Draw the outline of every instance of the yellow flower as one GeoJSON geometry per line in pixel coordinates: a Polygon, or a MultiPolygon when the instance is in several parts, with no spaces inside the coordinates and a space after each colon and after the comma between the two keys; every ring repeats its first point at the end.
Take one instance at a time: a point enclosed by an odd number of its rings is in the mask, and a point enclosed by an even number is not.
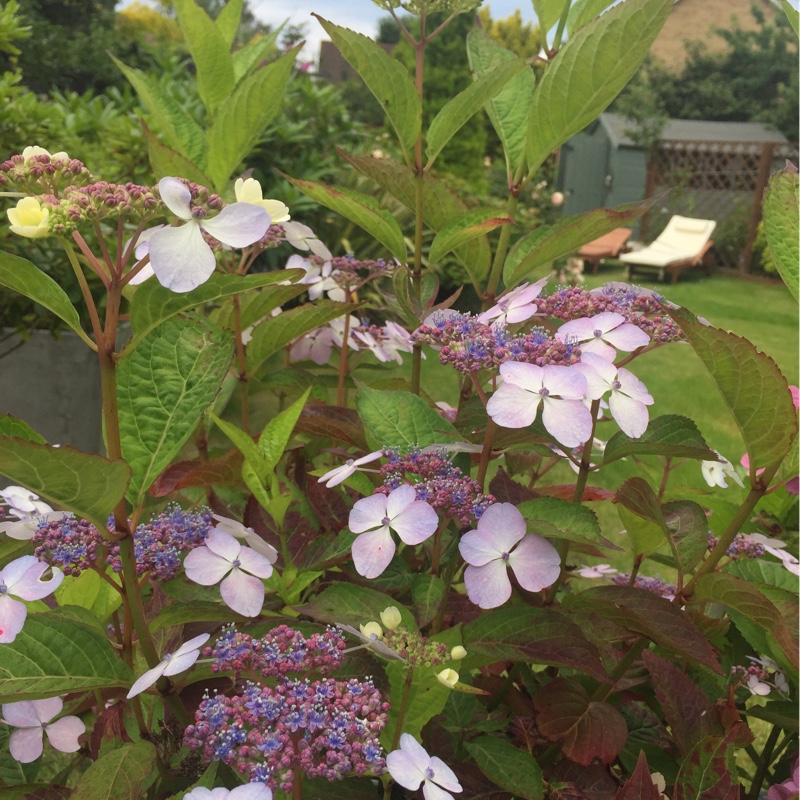
{"type": "Polygon", "coordinates": [[[455,687],[459,680],[459,674],[454,670],[448,667],[437,674],[437,678],[439,682],[451,689],[455,687]]]}
{"type": "Polygon", "coordinates": [[[453,647],[450,653],[450,660],[456,661],[461,660],[466,657],[467,653],[466,649],[462,645],[458,645],[453,647]]]}
{"type": "Polygon", "coordinates": [[[390,606],[380,613],[380,619],[386,629],[393,630],[401,624],[402,620],[401,614],[396,606],[390,606]]]}
{"type": "Polygon", "coordinates": [[[47,150],[38,146],[30,146],[25,148],[22,153],[24,160],[27,161],[36,156],[45,155],[50,157],[51,161],[62,160],[70,160],[68,155],[62,151],[52,154],[47,150]]]}
{"type": "Polygon", "coordinates": [[[359,626],[361,631],[362,635],[370,639],[379,639],[383,637],[383,631],[379,623],[373,621],[359,626]]]}
{"type": "Polygon", "coordinates": [[[10,230],[14,233],[27,238],[44,238],[50,235],[48,222],[49,218],[49,209],[43,206],[36,197],[25,197],[18,201],[16,207],[7,210],[7,215],[11,223],[10,230]]]}
{"type": "Polygon", "coordinates": [[[272,224],[285,222],[290,220],[289,208],[280,201],[269,199],[263,199],[262,189],[259,181],[251,178],[244,180],[240,178],[236,180],[234,188],[237,202],[244,202],[263,207],[270,216],[272,224]]]}

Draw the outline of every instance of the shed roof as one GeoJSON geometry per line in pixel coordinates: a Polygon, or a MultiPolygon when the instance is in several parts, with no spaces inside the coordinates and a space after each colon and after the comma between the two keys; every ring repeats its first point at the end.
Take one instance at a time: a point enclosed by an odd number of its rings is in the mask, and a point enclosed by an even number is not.
{"type": "MultiPolygon", "coordinates": [[[[729,122],[669,119],[661,136],[662,140],[725,142],[787,142],[786,138],[782,133],[770,129],[758,122],[729,122]]],[[[614,147],[639,147],[625,133],[631,126],[631,121],[624,117],[611,113],[603,113],[599,118],[614,147]]]]}

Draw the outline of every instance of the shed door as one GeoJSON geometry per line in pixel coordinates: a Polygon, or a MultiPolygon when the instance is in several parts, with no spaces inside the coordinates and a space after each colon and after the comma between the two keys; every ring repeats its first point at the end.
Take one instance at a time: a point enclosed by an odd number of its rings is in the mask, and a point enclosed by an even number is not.
{"type": "Polygon", "coordinates": [[[607,192],[606,179],[608,164],[608,150],[609,144],[602,127],[597,125],[593,134],[579,134],[564,145],[562,152],[561,167],[564,171],[562,184],[566,195],[564,213],[568,215],[582,213],[604,206],[607,192]]]}

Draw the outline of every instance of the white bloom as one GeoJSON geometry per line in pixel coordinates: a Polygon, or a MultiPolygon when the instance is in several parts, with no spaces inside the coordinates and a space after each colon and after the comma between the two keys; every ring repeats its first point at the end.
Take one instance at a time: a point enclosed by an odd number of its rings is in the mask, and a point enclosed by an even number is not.
{"type": "Polygon", "coordinates": [[[278,554],[276,549],[262,538],[251,528],[245,526],[241,523],[232,519],[219,515],[213,514],[213,519],[217,522],[215,529],[220,530],[238,539],[242,539],[247,546],[266,558],[273,564],[277,561],[278,554]]]}
{"type": "Polygon", "coordinates": [[[197,787],[184,795],[183,800],[272,800],[273,796],[272,790],[265,784],[260,782],[251,782],[236,787],[231,790],[220,787],[210,789],[203,787],[197,787]]]}
{"type": "Polygon", "coordinates": [[[770,685],[764,682],[760,681],[757,675],[750,675],[747,682],[747,687],[753,695],[766,696],[770,694],[771,689],[770,685]]]}
{"type": "Polygon", "coordinates": [[[447,687],[453,689],[459,681],[459,674],[451,668],[446,668],[437,674],[438,681],[447,687]]]}
{"type": "Polygon", "coordinates": [[[333,257],[328,249],[316,236],[310,227],[298,222],[288,222],[282,224],[286,240],[295,248],[302,251],[309,251],[329,262],[333,257]]]}
{"type": "Polygon", "coordinates": [[[424,800],[454,800],[450,792],[461,792],[462,788],[454,772],[438,757],[430,756],[427,752],[411,735],[405,733],[400,736],[400,749],[390,752],[386,758],[386,767],[393,779],[404,788],[415,791],[422,785],[424,800]]]}
{"type": "Polygon", "coordinates": [[[2,721],[18,729],[11,734],[9,741],[9,750],[12,757],[20,763],[31,763],[39,758],[43,751],[43,733],[54,748],[61,752],[75,752],[79,750],[78,737],[85,732],[85,725],[77,716],[68,716],[51,723],[50,721],[63,710],[63,702],[59,696],[40,700],[15,702],[2,705],[2,721]]]}
{"type": "Polygon", "coordinates": [[[38,495],[20,486],[11,485],[0,491],[0,495],[8,506],[11,513],[21,519],[43,514],[53,512],[52,507],[40,500],[38,495]]]}
{"type": "Polygon", "coordinates": [[[728,488],[726,479],[729,477],[735,481],[739,486],[743,488],[744,484],[729,461],[717,453],[721,461],[705,461],[701,462],[701,468],[703,476],[707,484],[711,487],[717,486],[723,488],[728,488]]]}
{"type": "Polygon", "coordinates": [[[344,464],[329,471],[323,475],[318,480],[319,483],[325,483],[328,489],[341,483],[358,471],[360,466],[374,461],[382,456],[382,451],[375,451],[357,459],[348,459],[344,464]]]}
{"type": "Polygon", "coordinates": [[[584,565],[581,569],[576,570],[575,574],[583,578],[589,578],[594,579],[598,578],[611,577],[619,573],[615,568],[614,568],[607,564],[597,564],[599,565],[588,566],[584,565]]]}
{"type": "Polygon", "coordinates": [[[129,700],[156,683],[163,676],[171,676],[186,671],[196,662],[200,654],[199,648],[210,638],[210,633],[204,633],[188,641],[182,645],[173,653],[166,654],[158,665],[144,673],[132,686],[127,695],[129,700]]]}
{"type": "Polygon", "coordinates": [[[271,224],[276,224],[290,221],[289,208],[280,201],[263,198],[262,188],[258,180],[251,178],[245,179],[240,178],[235,181],[234,189],[237,202],[244,202],[259,206],[265,209],[271,218],[271,224]]]}

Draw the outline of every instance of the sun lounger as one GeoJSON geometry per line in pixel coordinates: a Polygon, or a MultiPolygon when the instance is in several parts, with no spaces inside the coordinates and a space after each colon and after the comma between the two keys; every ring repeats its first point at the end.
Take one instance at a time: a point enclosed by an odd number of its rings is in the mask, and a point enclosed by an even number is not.
{"type": "Polygon", "coordinates": [[[585,264],[589,262],[592,266],[592,274],[596,275],[602,260],[609,258],[618,258],[625,249],[633,230],[626,228],[619,228],[582,246],[579,251],[578,256],[583,259],[585,264]]]}
{"type": "Polygon", "coordinates": [[[674,215],[662,233],[649,247],[621,255],[619,259],[628,265],[628,280],[632,280],[636,273],[657,273],[659,280],[664,280],[666,273],[670,274],[672,284],[676,283],[681,272],[686,269],[702,265],[706,255],[713,245],[711,237],[716,225],[716,221],[690,218],[674,215]]]}

